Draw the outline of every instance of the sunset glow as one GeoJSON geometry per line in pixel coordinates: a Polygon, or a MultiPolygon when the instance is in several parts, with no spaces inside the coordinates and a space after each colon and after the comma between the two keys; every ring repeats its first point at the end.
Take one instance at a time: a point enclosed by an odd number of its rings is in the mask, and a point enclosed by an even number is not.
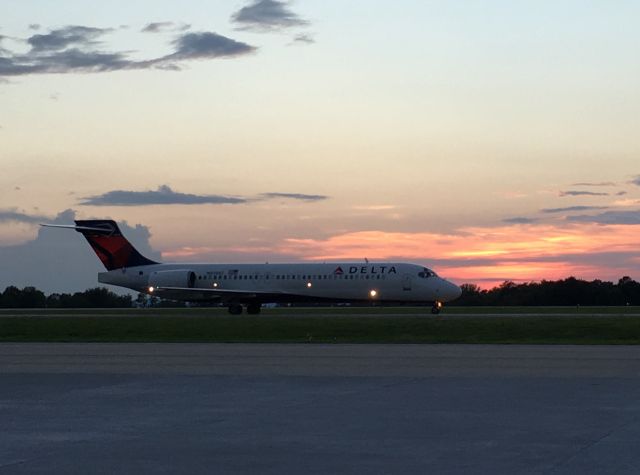
{"type": "MultiPolygon", "coordinates": [[[[616,280],[624,275],[634,274],[640,261],[640,250],[637,243],[640,226],[603,225],[574,225],[561,228],[547,225],[521,225],[496,228],[463,228],[456,234],[416,233],[402,233],[371,231],[340,234],[323,240],[287,238],[271,248],[259,247],[230,248],[233,258],[242,260],[242,254],[263,253],[277,259],[282,256],[293,256],[296,260],[317,261],[352,260],[408,260],[431,265],[439,272],[459,283],[475,283],[486,288],[510,279],[517,282],[561,279],[570,276],[588,279],[609,279],[616,280]]],[[[162,253],[167,259],[196,261],[209,259],[218,249],[205,247],[200,249],[184,248],[162,253]]]]}
{"type": "MultiPolygon", "coordinates": [[[[31,255],[40,222],[108,217],[129,225],[149,250],[172,262],[282,262],[354,259],[410,261],[427,265],[452,280],[490,286],[505,280],[524,281],[575,277],[616,280],[625,274],[640,280],[640,143],[638,133],[640,68],[633,52],[640,43],[637,22],[640,4],[589,2],[431,2],[367,3],[365,16],[358,2],[273,2],[281,17],[252,15],[250,25],[238,25],[238,11],[252,2],[138,1],[133,8],[64,0],[57,9],[20,1],[3,13],[0,37],[0,255],[5,263],[0,284],[10,285],[22,264],[12,256],[31,255]]],[[[24,285],[38,272],[24,268],[24,285]]],[[[66,262],[78,254],[69,246],[66,262]]]]}

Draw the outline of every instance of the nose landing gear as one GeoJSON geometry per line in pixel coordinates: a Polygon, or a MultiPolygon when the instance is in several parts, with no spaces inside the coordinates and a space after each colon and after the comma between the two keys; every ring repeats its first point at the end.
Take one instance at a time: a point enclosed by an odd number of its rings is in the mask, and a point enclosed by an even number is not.
{"type": "Polygon", "coordinates": [[[438,301],[435,301],[431,309],[431,313],[435,315],[437,315],[439,314],[441,310],[443,305],[442,302],[438,301]]]}

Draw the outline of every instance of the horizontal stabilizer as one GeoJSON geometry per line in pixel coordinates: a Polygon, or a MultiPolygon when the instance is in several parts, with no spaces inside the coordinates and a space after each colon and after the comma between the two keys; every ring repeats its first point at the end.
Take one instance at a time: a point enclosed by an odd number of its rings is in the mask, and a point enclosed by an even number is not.
{"type": "Polygon", "coordinates": [[[63,225],[55,224],[41,223],[40,226],[47,227],[53,227],[58,228],[71,229],[75,230],[79,232],[84,231],[94,231],[107,234],[112,234],[115,230],[111,227],[95,227],[72,225],[63,225]]]}

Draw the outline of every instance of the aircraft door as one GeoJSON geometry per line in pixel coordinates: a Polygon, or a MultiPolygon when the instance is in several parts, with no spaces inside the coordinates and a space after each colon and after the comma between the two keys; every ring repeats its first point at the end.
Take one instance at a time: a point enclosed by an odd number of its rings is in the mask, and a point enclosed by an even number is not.
{"type": "Polygon", "coordinates": [[[402,290],[405,291],[411,291],[412,289],[412,275],[408,274],[404,274],[402,278],[402,290]]]}

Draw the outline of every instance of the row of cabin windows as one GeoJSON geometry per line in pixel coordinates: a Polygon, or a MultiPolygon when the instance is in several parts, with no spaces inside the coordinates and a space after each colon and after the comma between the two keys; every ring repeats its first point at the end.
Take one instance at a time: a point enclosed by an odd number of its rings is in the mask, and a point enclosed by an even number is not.
{"type": "MultiPolygon", "coordinates": [[[[376,280],[385,279],[386,276],[378,274],[374,275],[335,275],[331,276],[325,275],[291,275],[287,274],[283,275],[279,275],[268,276],[264,276],[265,280],[269,280],[272,277],[277,280],[293,280],[297,279],[308,280],[325,280],[333,278],[335,280],[339,279],[352,280],[356,279],[367,280],[376,280]]],[[[198,280],[208,279],[213,280],[215,279],[220,280],[257,280],[262,276],[254,275],[237,275],[229,276],[225,275],[211,276],[205,276],[199,275],[198,280]]]]}

